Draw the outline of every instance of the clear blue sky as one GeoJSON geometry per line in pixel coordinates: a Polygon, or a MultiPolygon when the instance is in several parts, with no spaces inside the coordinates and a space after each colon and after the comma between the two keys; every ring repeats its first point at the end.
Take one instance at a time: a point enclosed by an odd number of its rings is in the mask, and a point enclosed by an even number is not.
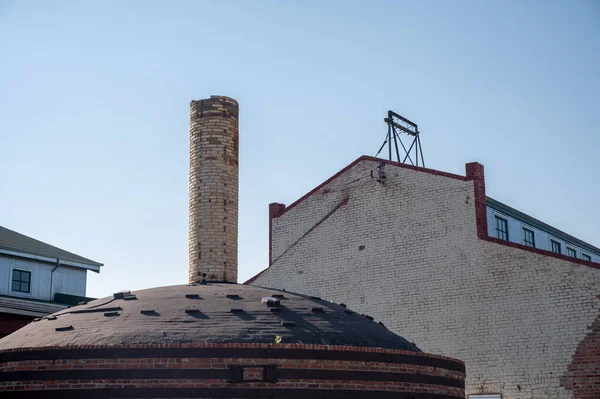
{"type": "Polygon", "coordinates": [[[277,201],[289,204],[362,154],[374,155],[385,137],[385,111],[391,109],[419,123],[426,164],[432,168],[463,174],[465,162],[478,161],[486,166],[487,194],[594,245],[600,246],[600,4],[596,1],[445,1],[423,2],[383,1],[14,1],[0,0],[0,225],[106,264],[100,274],[88,273],[88,296],[105,296],[117,290],[185,283],[187,278],[189,101],[216,94],[232,96],[240,102],[240,280],[245,280],[268,265],[268,203],[277,201]]]}

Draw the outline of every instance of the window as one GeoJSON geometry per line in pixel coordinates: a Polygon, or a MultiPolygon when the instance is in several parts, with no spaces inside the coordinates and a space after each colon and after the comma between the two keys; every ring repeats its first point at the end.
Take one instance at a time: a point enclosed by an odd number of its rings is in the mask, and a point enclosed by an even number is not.
{"type": "Polygon", "coordinates": [[[551,240],[551,251],[555,253],[561,254],[561,243],[557,242],[558,241],[551,240]]]}
{"type": "Polygon", "coordinates": [[[586,254],[582,253],[582,259],[586,261],[591,261],[591,256],[586,254]]]}
{"type": "Polygon", "coordinates": [[[524,244],[527,246],[535,248],[535,240],[534,233],[533,231],[526,228],[523,228],[523,234],[524,244]]]}
{"type": "Polygon", "coordinates": [[[507,220],[498,216],[495,216],[496,228],[496,237],[500,239],[508,241],[509,240],[508,229],[508,225],[507,220]]]}
{"type": "Polygon", "coordinates": [[[573,257],[577,258],[577,253],[575,249],[568,247],[567,248],[567,255],[573,257]]]}
{"type": "Polygon", "coordinates": [[[12,276],[12,281],[11,290],[17,292],[30,293],[31,272],[17,269],[13,269],[12,276]]]}

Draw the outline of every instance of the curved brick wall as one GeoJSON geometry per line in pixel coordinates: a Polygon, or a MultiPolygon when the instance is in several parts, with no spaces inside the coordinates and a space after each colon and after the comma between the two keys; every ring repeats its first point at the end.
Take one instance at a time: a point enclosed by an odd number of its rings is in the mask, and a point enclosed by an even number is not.
{"type": "Polygon", "coordinates": [[[199,282],[202,273],[206,273],[208,281],[237,282],[238,184],[238,161],[239,147],[238,124],[238,103],[232,98],[220,96],[212,96],[208,99],[190,102],[190,150],[189,213],[189,283],[199,282]]]}
{"type": "Polygon", "coordinates": [[[320,398],[378,398],[449,399],[464,398],[464,363],[451,358],[415,352],[375,348],[290,344],[283,345],[265,344],[186,344],[180,345],[150,345],[29,348],[0,351],[0,388],[3,398],[150,398],[320,398]]]}

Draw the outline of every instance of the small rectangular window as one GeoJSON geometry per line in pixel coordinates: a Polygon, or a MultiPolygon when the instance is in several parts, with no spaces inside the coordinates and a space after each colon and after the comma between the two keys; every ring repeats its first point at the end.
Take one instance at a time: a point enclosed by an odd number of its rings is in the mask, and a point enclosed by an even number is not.
{"type": "Polygon", "coordinates": [[[567,255],[573,257],[577,258],[577,253],[575,249],[568,247],[567,248],[567,255]]]}
{"type": "Polygon", "coordinates": [[[558,241],[551,240],[551,248],[552,252],[560,254],[562,253],[561,248],[561,243],[557,242],[558,241]]]}
{"type": "Polygon", "coordinates": [[[498,216],[495,216],[496,228],[496,237],[500,239],[508,241],[509,239],[508,229],[508,225],[507,220],[498,216]]]}
{"type": "Polygon", "coordinates": [[[523,234],[524,244],[527,246],[535,248],[535,238],[534,233],[533,231],[526,228],[523,228],[523,234]]]}
{"type": "Polygon", "coordinates": [[[582,259],[586,261],[591,261],[591,256],[586,254],[582,253],[582,259]]]}
{"type": "Polygon", "coordinates": [[[30,293],[31,289],[31,272],[17,269],[13,269],[12,274],[12,279],[11,290],[17,292],[30,293]]]}

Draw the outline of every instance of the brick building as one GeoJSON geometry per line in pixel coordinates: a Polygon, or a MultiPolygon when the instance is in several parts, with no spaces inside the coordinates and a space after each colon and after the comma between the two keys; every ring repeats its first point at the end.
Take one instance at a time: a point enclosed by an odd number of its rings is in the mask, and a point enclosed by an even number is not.
{"type": "Polygon", "coordinates": [[[190,197],[189,284],[119,293],[55,313],[31,323],[0,341],[0,392],[3,399],[42,398],[187,398],[438,399],[459,399],[464,397],[465,365],[460,360],[424,353],[414,344],[395,334],[372,317],[352,311],[342,304],[292,292],[237,284],[238,104],[231,98],[214,96],[209,99],[192,102],[190,134],[190,197]]]}
{"type": "Polygon", "coordinates": [[[361,312],[370,314],[381,320],[392,330],[429,351],[463,359],[467,366],[466,394],[475,397],[515,399],[546,398],[600,398],[600,250],[486,196],[483,165],[469,162],[464,176],[363,156],[289,206],[272,202],[269,207],[270,227],[270,267],[245,283],[265,287],[273,287],[341,300],[361,312]]]}

